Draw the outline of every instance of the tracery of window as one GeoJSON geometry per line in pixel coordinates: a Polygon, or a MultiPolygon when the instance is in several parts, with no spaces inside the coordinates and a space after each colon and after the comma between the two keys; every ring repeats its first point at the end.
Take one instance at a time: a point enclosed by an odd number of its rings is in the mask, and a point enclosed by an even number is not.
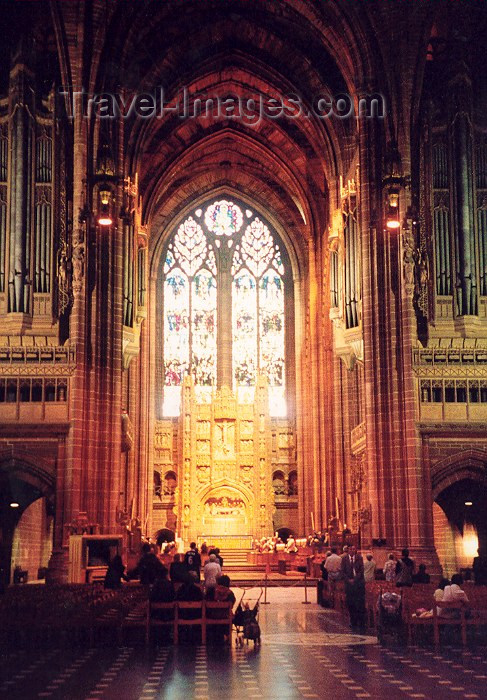
{"type": "Polygon", "coordinates": [[[286,416],[285,383],[285,337],[284,333],[285,293],[285,270],[279,246],[269,228],[251,209],[244,209],[229,200],[218,200],[203,208],[197,209],[181,223],[167,246],[164,266],[163,297],[164,316],[163,323],[164,384],[163,395],[163,416],[178,416],[180,411],[181,386],[185,373],[193,374],[198,400],[209,401],[217,382],[232,385],[240,402],[253,402],[257,375],[262,374],[268,378],[270,416],[286,416]],[[217,329],[217,316],[221,327],[217,329]]]}

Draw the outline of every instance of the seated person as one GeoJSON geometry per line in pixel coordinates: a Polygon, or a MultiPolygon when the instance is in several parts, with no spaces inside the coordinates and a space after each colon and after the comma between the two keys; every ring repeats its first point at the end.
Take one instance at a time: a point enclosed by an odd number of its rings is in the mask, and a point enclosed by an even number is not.
{"type": "MultiPolygon", "coordinates": [[[[450,582],[447,578],[442,578],[439,583],[438,588],[434,592],[433,597],[435,601],[441,601],[443,598],[444,590],[446,586],[449,586],[450,582]]],[[[416,609],[415,613],[413,613],[413,617],[433,617],[433,610],[431,609],[429,610],[423,607],[416,609]]],[[[441,613],[441,608],[437,606],[437,614],[440,615],[441,613]]]]}
{"type": "Polygon", "coordinates": [[[294,537],[290,536],[287,541],[286,545],[285,550],[288,553],[297,553],[298,550],[294,537]]]}
{"type": "Polygon", "coordinates": [[[434,592],[433,596],[435,601],[441,601],[443,598],[445,587],[450,585],[450,581],[446,578],[442,578],[439,583],[437,588],[434,592]]]}
{"type": "MultiPolygon", "coordinates": [[[[236,601],[235,595],[230,588],[230,580],[228,576],[222,575],[217,580],[217,587],[211,588],[207,591],[206,599],[216,602],[223,602],[232,603],[232,608],[236,601]]],[[[225,636],[223,627],[219,626],[212,627],[210,626],[207,632],[209,642],[217,644],[223,642],[225,636]]],[[[213,610],[209,609],[206,613],[207,619],[225,619],[227,616],[227,611],[224,609],[219,609],[213,610]]]]}
{"type": "MultiPolygon", "coordinates": [[[[459,574],[454,574],[452,577],[450,586],[446,584],[441,601],[447,603],[456,603],[459,607],[463,607],[467,608],[469,601],[465,591],[460,587],[463,583],[463,577],[459,574]]],[[[459,611],[451,608],[442,608],[440,607],[437,614],[443,617],[459,617],[459,611]]]]}
{"type": "MultiPolygon", "coordinates": [[[[190,602],[197,602],[203,600],[203,595],[202,588],[194,582],[194,580],[190,579],[181,585],[174,596],[177,601],[190,602]]],[[[197,617],[200,615],[198,613],[197,617]]]]}
{"type": "Polygon", "coordinates": [[[422,563],[423,564],[419,564],[418,572],[412,575],[413,584],[430,584],[430,576],[426,572],[426,565],[422,563]]]}
{"type": "Polygon", "coordinates": [[[175,590],[172,581],[169,581],[167,577],[167,570],[166,570],[160,574],[156,580],[151,590],[149,598],[153,602],[171,602],[175,600],[175,590]]]}
{"type": "MultiPolygon", "coordinates": [[[[167,570],[165,570],[156,580],[152,587],[149,597],[150,601],[153,602],[169,603],[175,601],[175,590],[172,582],[167,579],[167,570]]],[[[165,620],[169,620],[173,619],[173,612],[170,610],[154,610],[150,615],[156,619],[165,620]]]]}
{"type": "MultiPolygon", "coordinates": [[[[203,600],[203,593],[201,587],[196,584],[192,578],[180,586],[176,593],[176,600],[183,602],[199,602],[203,600]]],[[[181,641],[192,644],[199,643],[201,638],[199,625],[180,629],[180,637],[181,641]]],[[[180,620],[195,620],[200,618],[202,614],[201,608],[185,610],[180,608],[178,614],[180,620]]]]}
{"type": "Polygon", "coordinates": [[[217,583],[216,587],[208,589],[205,598],[212,601],[219,602],[232,602],[232,607],[236,600],[234,593],[230,588],[230,578],[226,575],[222,575],[217,579],[217,583]]]}

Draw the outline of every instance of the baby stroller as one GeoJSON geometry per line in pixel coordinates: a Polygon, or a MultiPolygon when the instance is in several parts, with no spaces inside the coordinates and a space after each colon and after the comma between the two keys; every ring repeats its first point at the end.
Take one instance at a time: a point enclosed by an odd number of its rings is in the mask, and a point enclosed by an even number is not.
{"type": "Polygon", "coordinates": [[[397,643],[405,643],[405,630],[402,615],[402,594],[388,591],[384,593],[380,592],[377,603],[378,620],[377,627],[377,634],[379,643],[386,644],[388,640],[397,643]]]}
{"type": "Polygon", "coordinates": [[[236,632],[235,642],[237,647],[242,647],[245,640],[252,640],[255,645],[260,645],[261,639],[261,633],[258,621],[259,602],[263,592],[261,588],[258,598],[254,599],[248,597],[245,601],[246,591],[244,591],[234,614],[233,622],[236,632]]]}

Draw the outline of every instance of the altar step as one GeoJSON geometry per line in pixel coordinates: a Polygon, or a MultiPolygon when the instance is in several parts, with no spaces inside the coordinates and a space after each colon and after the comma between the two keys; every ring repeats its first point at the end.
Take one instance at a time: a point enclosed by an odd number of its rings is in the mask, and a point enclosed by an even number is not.
{"type": "MultiPolygon", "coordinates": [[[[230,577],[232,587],[264,587],[266,582],[268,586],[304,586],[304,574],[296,571],[288,571],[285,573],[279,573],[277,562],[273,562],[267,570],[265,563],[250,563],[248,560],[249,549],[225,549],[221,548],[220,553],[224,561],[223,568],[223,573],[230,577]]],[[[315,580],[308,579],[307,584],[311,596],[316,585],[315,580]]]]}
{"type": "Polygon", "coordinates": [[[231,567],[233,571],[237,567],[242,567],[246,568],[248,565],[248,554],[250,550],[246,549],[220,549],[220,555],[222,556],[224,563],[224,568],[226,569],[231,567]]]}

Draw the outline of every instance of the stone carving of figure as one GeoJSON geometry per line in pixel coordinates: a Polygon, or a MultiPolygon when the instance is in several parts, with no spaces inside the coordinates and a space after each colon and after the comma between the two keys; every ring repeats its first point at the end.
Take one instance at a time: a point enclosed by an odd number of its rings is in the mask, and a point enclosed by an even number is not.
{"type": "Polygon", "coordinates": [[[58,283],[59,305],[59,312],[63,313],[69,305],[69,289],[68,270],[67,247],[64,241],[63,242],[58,253],[58,283]]]}
{"type": "Polygon", "coordinates": [[[73,291],[77,292],[81,290],[82,283],[84,275],[85,261],[85,251],[83,235],[81,231],[78,231],[73,243],[72,260],[72,269],[73,291]]]}
{"type": "Polygon", "coordinates": [[[410,230],[405,230],[403,240],[403,258],[405,282],[408,286],[414,284],[415,250],[414,245],[414,236],[410,230]]]}

